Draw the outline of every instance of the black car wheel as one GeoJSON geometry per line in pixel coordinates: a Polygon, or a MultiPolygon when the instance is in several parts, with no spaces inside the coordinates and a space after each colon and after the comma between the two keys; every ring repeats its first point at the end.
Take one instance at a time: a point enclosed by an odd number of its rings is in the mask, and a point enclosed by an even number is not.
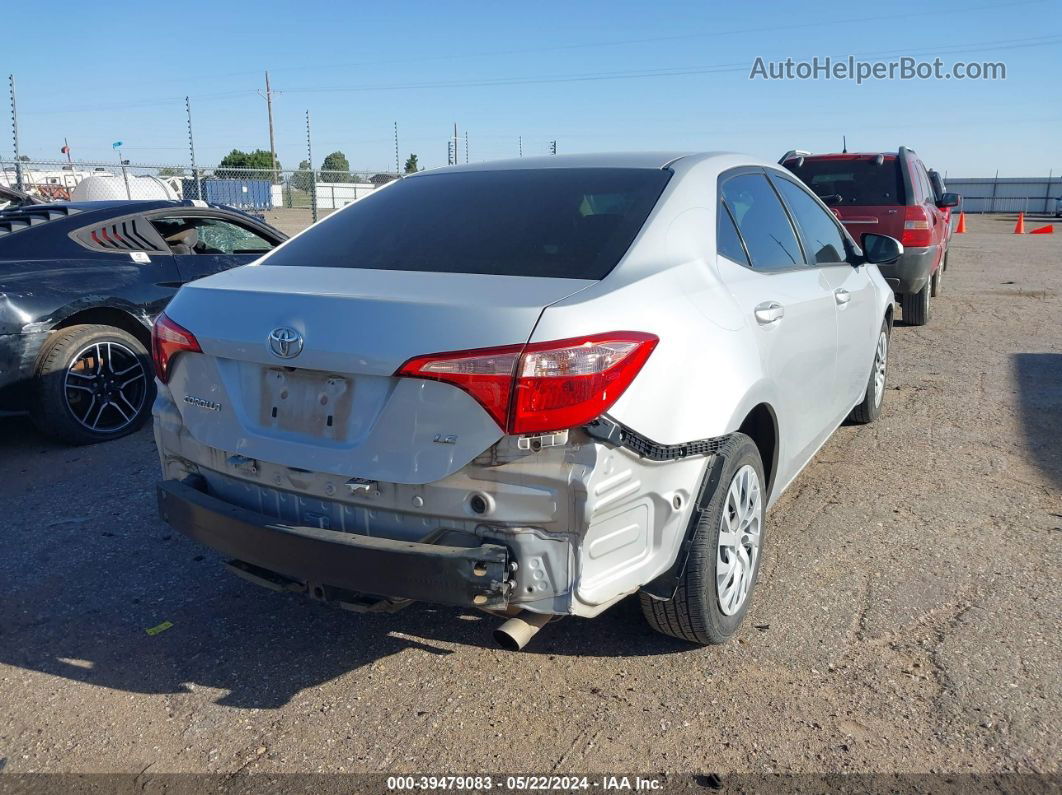
{"type": "Polygon", "coordinates": [[[736,632],[746,613],[758,575],[765,533],[764,516],[768,493],[759,451],[752,439],[741,433],[733,433],[718,452],[723,459],[718,485],[701,514],[683,574],[674,596],[666,601],[656,599],[643,592],[640,596],[643,615],[653,629],[663,634],[702,645],[723,643],[736,632]]]}
{"type": "Polygon", "coordinates": [[[911,326],[923,326],[929,322],[930,314],[930,301],[932,290],[932,285],[930,279],[921,290],[915,293],[901,295],[902,320],[905,324],[911,326]]]}
{"type": "Polygon", "coordinates": [[[37,399],[30,411],[35,423],[43,433],[73,444],[88,444],[121,437],[140,428],[150,412],[155,393],[152,367],[145,347],[132,335],[118,328],[93,325],[77,325],[56,332],[39,355],[35,376],[37,399]]]}

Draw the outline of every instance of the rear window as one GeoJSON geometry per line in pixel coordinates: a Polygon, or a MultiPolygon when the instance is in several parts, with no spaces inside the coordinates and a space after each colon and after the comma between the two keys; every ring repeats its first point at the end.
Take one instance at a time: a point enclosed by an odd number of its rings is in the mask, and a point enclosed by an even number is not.
{"type": "Polygon", "coordinates": [[[805,158],[800,166],[797,159],[787,161],[784,165],[829,205],[879,206],[884,205],[900,205],[905,202],[901,175],[897,158],[887,158],[878,166],[876,158],[842,159],[817,159],[805,158]],[[828,200],[835,196],[841,198],[828,200]]]}
{"type": "Polygon", "coordinates": [[[263,264],[270,266],[305,266],[599,279],[608,274],[627,251],[672,174],[660,169],[551,169],[450,172],[404,179],[358,201],[273,253],[263,264]]]}

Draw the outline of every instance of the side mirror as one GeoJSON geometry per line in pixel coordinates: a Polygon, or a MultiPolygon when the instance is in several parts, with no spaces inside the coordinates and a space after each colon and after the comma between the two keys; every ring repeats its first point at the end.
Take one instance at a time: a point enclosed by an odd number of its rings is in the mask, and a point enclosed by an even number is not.
{"type": "Polygon", "coordinates": [[[960,197],[959,194],[951,192],[945,192],[936,203],[939,208],[955,207],[959,205],[960,201],[960,197]]]}
{"type": "Polygon", "coordinates": [[[893,237],[871,233],[865,233],[862,237],[863,260],[868,263],[875,264],[886,264],[896,261],[904,252],[903,245],[893,237]]]}
{"type": "Polygon", "coordinates": [[[828,194],[819,197],[822,202],[828,206],[831,206],[843,203],[843,197],[839,194],[828,194]]]}

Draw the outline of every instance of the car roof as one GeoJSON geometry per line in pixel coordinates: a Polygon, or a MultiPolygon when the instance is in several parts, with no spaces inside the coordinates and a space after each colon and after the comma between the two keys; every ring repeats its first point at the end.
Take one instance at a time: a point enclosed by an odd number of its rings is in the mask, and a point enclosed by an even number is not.
{"type": "Polygon", "coordinates": [[[774,167],[778,165],[753,156],[723,151],[692,152],[688,151],[647,151],[643,152],[626,152],[537,156],[464,164],[428,170],[409,176],[413,177],[452,172],[466,172],[568,168],[610,168],[661,169],[670,167],[681,161],[684,166],[717,159],[720,166],[727,167],[737,164],[760,165],[774,167]]]}
{"type": "Polygon", "coordinates": [[[209,206],[216,209],[218,205],[202,203],[196,204],[191,200],[147,199],[130,200],[84,201],[80,202],[52,202],[48,204],[75,209],[81,212],[104,211],[125,211],[132,212],[170,207],[180,207],[209,206]]]}
{"type": "Polygon", "coordinates": [[[661,169],[690,153],[680,151],[657,151],[653,152],[629,152],[590,154],[573,154],[526,157],[457,165],[423,172],[425,174],[447,172],[473,171],[522,170],[560,168],[632,168],[661,169]]]}
{"type": "Polygon", "coordinates": [[[898,156],[898,152],[847,152],[843,153],[820,153],[801,155],[792,155],[787,158],[785,162],[801,158],[806,160],[829,159],[857,159],[874,158],[880,155],[886,158],[894,158],[898,156]]]}

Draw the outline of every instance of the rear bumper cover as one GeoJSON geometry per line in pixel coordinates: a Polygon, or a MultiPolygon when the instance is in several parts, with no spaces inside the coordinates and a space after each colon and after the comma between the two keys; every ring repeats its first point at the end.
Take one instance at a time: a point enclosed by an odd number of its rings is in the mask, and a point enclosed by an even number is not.
{"type": "Polygon", "coordinates": [[[919,292],[928,282],[934,265],[940,257],[940,245],[915,248],[907,247],[899,259],[893,263],[879,265],[879,269],[888,284],[898,294],[911,294],[919,292]]]}
{"type": "Polygon", "coordinates": [[[486,543],[476,547],[458,547],[400,541],[309,527],[295,527],[279,524],[258,513],[224,502],[198,489],[186,481],[165,480],[156,487],[161,517],[180,532],[232,558],[310,583],[336,587],[365,594],[462,606],[502,608],[508,604],[509,584],[509,553],[504,545],[486,543]]]}

